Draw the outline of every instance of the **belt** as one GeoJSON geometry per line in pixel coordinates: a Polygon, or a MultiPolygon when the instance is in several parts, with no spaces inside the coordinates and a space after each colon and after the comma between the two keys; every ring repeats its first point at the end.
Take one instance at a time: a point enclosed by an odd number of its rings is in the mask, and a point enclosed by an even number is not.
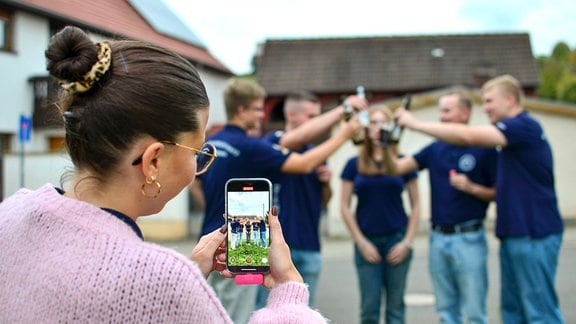
{"type": "Polygon", "coordinates": [[[449,234],[460,233],[477,231],[483,227],[483,223],[475,223],[477,224],[465,225],[456,225],[452,226],[438,225],[432,225],[432,230],[445,234],[449,234]]]}

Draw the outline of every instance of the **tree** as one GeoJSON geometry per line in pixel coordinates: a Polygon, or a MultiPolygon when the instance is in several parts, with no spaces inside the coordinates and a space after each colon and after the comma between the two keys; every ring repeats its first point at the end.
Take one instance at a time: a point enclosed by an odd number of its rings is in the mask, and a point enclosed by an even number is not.
{"type": "Polygon", "coordinates": [[[558,92],[557,99],[568,102],[572,102],[576,103],[576,74],[567,74],[564,78],[558,85],[558,92]]]}
{"type": "Polygon", "coordinates": [[[536,60],[539,70],[541,82],[536,92],[539,97],[576,103],[576,49],[572,50],[565,42],[559,42],[554,47],[549,58],[540,56],[536,60]]]}
{"type": "Polygon", "coordinates": [[[554,47],[551,56],[552,59],[556,61],[564,64],[569,63],[569,58],[571,50],[570,49],[568,45],[564,42],[558,42],[554,47]]]}

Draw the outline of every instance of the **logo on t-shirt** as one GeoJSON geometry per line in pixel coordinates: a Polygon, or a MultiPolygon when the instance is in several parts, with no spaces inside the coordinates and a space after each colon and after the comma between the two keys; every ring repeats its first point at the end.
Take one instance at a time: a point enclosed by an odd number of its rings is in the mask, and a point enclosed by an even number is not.
{"type": "Polygon", "coordinates": [[[507,130],[506,129],[506,125],[502,122],[496,122],[495,125],[497,128],[503,131],[507,130]]]}
{"type": "Polygon", "coordinates": [[[458,162],[458,166],[461,171],[468,172],[474,169],[475,165],[476,165],[476,161],[475,157],[471,154],[468,154],[468,153],[461,156],[458,162]]]}
{"type": "Polygon", "coordinates": [[[285,155],[289,154],[291,152],[286,148],[276,144],[274,144],[271,146],[275,149],[280,151],[285,155]]]}

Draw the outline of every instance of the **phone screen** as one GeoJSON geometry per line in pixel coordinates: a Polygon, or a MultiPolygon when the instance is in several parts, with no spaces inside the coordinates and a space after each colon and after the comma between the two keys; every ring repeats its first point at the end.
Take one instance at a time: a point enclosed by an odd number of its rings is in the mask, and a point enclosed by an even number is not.
{"type": "Polygon", "coordinates": [[[268,214],[271,207],[271,182],[264,178],[236,178],[226,181],[226,215],[228,227],[227,252],[227,266],[229,271],[233,273],[265,273],[269,271],[269,263],[268,250],[270,239],[269,235],[268,214]]]}

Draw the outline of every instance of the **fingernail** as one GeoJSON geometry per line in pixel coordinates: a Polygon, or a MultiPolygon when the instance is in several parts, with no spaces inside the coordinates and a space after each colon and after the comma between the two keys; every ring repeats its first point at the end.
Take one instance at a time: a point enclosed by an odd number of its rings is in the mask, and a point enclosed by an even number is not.
{"type": "Polygon", "coordinates": [[[219,231],[221,232],[219,233],[225,234],[227,231],[227,224],[223,224],[225,225],[222,225],[219,231]]]}
{"type": "Polygon", "coordinates": [[[271,210],[271,214],[275,216],[278,216],[277,209],[276,205],[275,207],[274,205],[271,210]]]}

